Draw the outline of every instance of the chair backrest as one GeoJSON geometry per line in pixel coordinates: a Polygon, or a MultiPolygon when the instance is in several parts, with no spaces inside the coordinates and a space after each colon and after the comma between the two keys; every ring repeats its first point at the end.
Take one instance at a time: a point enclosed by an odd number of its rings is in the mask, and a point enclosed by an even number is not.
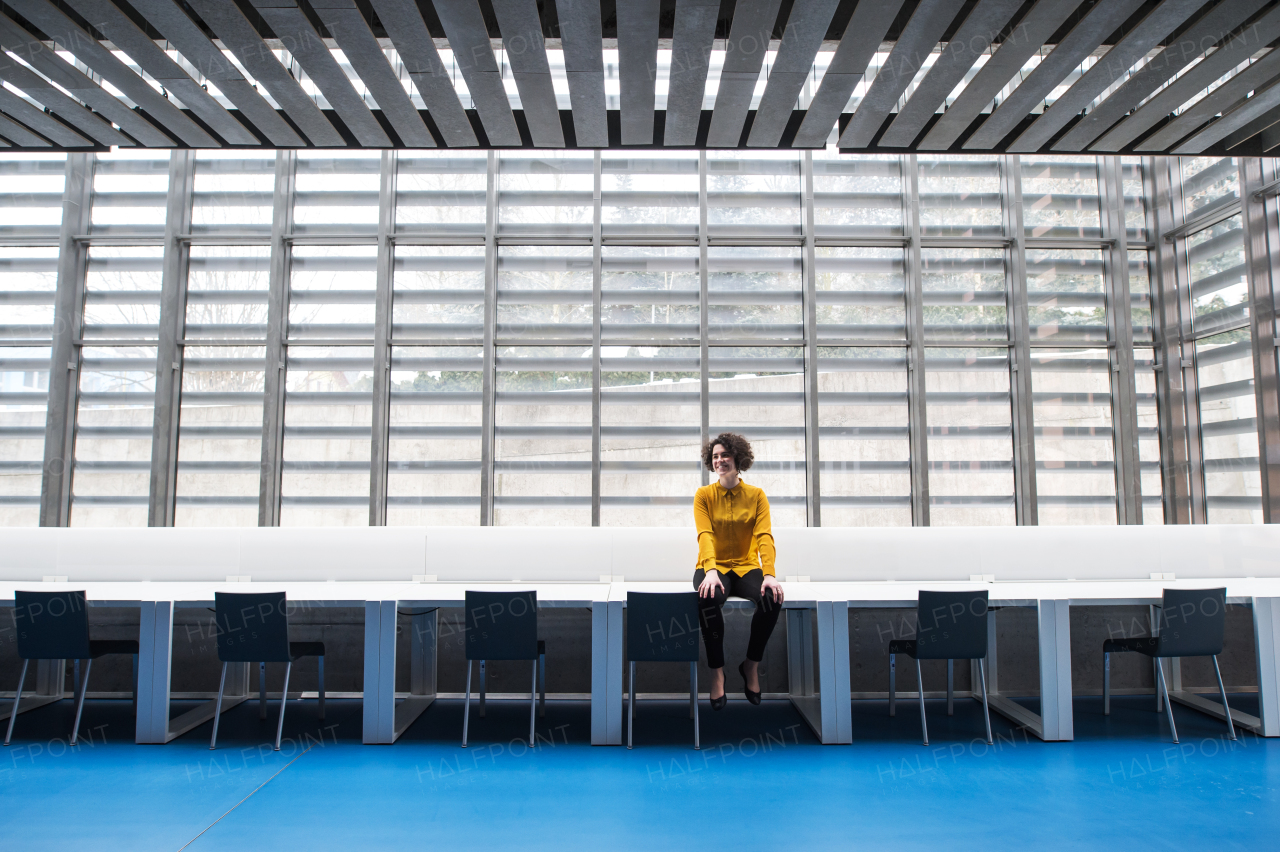
{"type": "Polygon", "coordinates": [[[14,624],[17,635],[18,655],[23,659],[87,659],[89,655],[89,633],[86,595],[83,591],[36,592],[15,591],[14,624]]]}
{"type": "Polygon", "coordinates": [[[673,593],[653,593],[627,592],[627,641],[626,658],[631,661],[696,662],[699,658],[699,597],[696,591],[673,593]]]}
{"type": "Polygon", "coordinates": [[[917,601],[917,659],[966,659],[985,658],[987,654],[987,626],[988,590],[945,592],[921,590],[917,601]]]}
{"type": "Polygon", "coordinates": [[[465,591],[465,634],[466,660],[531,660],[537,658],[537,600],[535,591],[509,592],[465,591]]]}
{"type": "Polygon", "coordinates": [[[1199,656],[1216,655],[1222,652],[1224,641],[1225,619],[1225,588],[1199,590],[1165,589],[1159,621],[1160,627],[1156,655],[1164,657],[1199,656]]]}
{"type": "Polygon", "coordinates": [[[290,660],[286,600],[286,593],[233,593],[215,592],[215,619],[218,656],[222,662],[286,662],[290,660]]]}

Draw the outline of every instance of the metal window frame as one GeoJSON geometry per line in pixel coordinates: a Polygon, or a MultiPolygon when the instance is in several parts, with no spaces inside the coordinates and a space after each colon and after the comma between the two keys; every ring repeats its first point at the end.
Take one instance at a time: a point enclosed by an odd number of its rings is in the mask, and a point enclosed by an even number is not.
{"type": "Polygon", "coordinates": [[[1035,440],[1026,262],[1026,245],[1020,159],[1019,155],[1002,155],[999,159],[1001,180],[1002,218],[1009,241],[1004,250],[1008,334],[1010,343],[1008,366],[1011,398],[1011,422],[1013,442],[1014,498],[1017,525],[1038,525],[1038,514],[1036,452],[1035,440]]]}
{"type": "Polygon", "coordinates": [[[904,155],[900,163],[903,185],[904,232],[908,238],[904,259],[904,289],[906,305],[909,469],[913,526],[930,526],[930,499],[924,334],[919,176],[917,154],[904,155]]]}
{"type": "Polygon", "coordinates": [[[283,150],[276,155],[268,293],[268,328],[265,357],[263,428],[259,508],[259,526],[279,526],[282,482],[285,391],[286,382],[285,341],[288,323],[288,291],[291,268],[291,243],[288,239],[293,227],[296,168],[296,152],[283,150]]]}
{"type": "Polygon", "coordinates": [[[382,151],[380,163],[378,238],[376,267],[374,341],[372,356],[373,368],[369,506],[369,526],[386,526],[389,479],[389,438],[391,363],[392,353],[390,340],[392,323],[394,263],[394,242],[398,157],[394,151],[382,151]]]}

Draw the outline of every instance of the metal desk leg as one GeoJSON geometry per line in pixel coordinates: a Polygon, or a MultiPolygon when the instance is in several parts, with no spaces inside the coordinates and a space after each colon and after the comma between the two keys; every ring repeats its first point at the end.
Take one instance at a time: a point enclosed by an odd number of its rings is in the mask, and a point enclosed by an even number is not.
{"type": "Polygon", "coordinates": [[[786,609],[789,664],[790,696],[792,703],[824,744],[846,744],[852,742],[848,617],[848,602],[818,602],[814,609],[786,609]],[[812,638],[815,615],[817,628],[817,654],[815,660],[812,638]],[[815,691],[815,664],[818,674],[815,691]]]}
{"type": "Polygon", "coordinates": [[[611,602],[594,602],[592,606],[592,656],[591,741],[593,745],[622,745],[623,704],[622,673],[623,620],[624,606],[621,601],[611,602]]]}
{"type": "Polygon", "coordinates": [[[1272,737],[1280,736],[1280,598],[1262,598],[1254,597],[1253,602],[1254,629],[1258,670],[1260,727],[1261,736],[1272,737]]]}
{"type": "Polygon", "coordinates": [[[1070,643],[1069,600],[1041,600],[1036,603],[1038,627],[1041,711],[1038,715],[1010,698],[1000,694],[998,685],[994,610],[988,614],[988,645],[987,682],[989,690],[989,707],[1019,725],[1024,726],[1043,741],[1069,741],[1074,739],[1073,727],[1070,643]]]}
{"type": "MultiPolygon", "coordinates": [[[[366,601],[365,622],[365,646],[363,743],[368,744],[393,744],[434,700],[434,665],[435,633],[434,626],[428,631],[419,619],[427,616],[415,616],[411,638],[411,694],[397,706],[395,689],[397,617],[398,601],[366,601]],[[425,688],[429,681],[432,688],[431,694],[419,694],[415,690],[425,688]],[[427,657],[432,661],[428,669],[427,657]]],[[[427,615],[434,618],[434,612],[427,615]]]]}

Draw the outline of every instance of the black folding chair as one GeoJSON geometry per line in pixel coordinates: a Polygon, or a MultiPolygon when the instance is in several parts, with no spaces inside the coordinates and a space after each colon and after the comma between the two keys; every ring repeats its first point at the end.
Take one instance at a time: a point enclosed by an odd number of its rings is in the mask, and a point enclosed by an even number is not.
{"type": "Polygon", "coordinates": [[[920,712],[924,745],[929,745],[924,699],[924,689],[920,661],[924,659],[945,659],[948,663],[948,716],[953,714],[953,659],[977,659],[979,666],[987,744],[993,743],[986,686],[985,661],[987,654],[987,625],[988,591],[940,592],[921,590],[918,597],[917,622],[917,637],[911,640],[892,640],[889,647],[890,668],[889,715],[896,716],[896,654],[903,653],[913,658],[916,664],[920,712]]]}
{"type": "Polygon", "coordinates": [[[462,747],[468,747],[469,711],[471,695],[472,661],[479,660],[481,673],[480,716],[484,717],[485,687],[485,665],[488,660],[532,660],[532,671],[529,744],[534,746],[536,717],[540,689],[545,712],[545,643],[537,639],[537,605],[536,592],[491,592],[465,591],[465,643],[467,667],[462,747]]]}
{"type": "Polygon", "coordinates": [[[688,662],[690,670],[690,716],[694,724],[694,748],[700,750],[700,739],[697,698],[697,666],[699,658],[699,605],[698,592],[664,593],[627,592],[627,658],[629,662],[628,749],[632,748],[636,701],[636,662],[688,662]]]}
{"type": "Polygon", "coordinates": [[[279,750],[288,692],[288,686],[293,661],[313,655],[318,658],[319,684],[319,719],[325,719],[324,663],[325,649],[323,642],[291,642],[289,638],[285,593],[233,593],[215,592],[215,617],[218,655],[223,665],[214,715],[210,749],[215,750],[228,663],[258,662],[259,666],[259,716],[266,719],[265,662],[285,662],[286,667],[274,750],[279,750]]]}
{"type": "Polygon", "coordinates": [[[17,635],[18,653],[23,662],[4,742],[5,747],[9,745],[19,711],[21,695],[30,660],[75,660],[75,717],[70,742],[74,746],[78,739],[78,732],[92,661],[100,657],[115,654],[128,654],[133,656],[135,713],[136,707],[139,642],[135,640],[91,640],[89,634],[86,593],[82,591],[58,592],[37,592],[15,591],[14,619],[17,635]],[[82,681],[79,672],[80,660],[86,661],[82,681]]]}
{"type": "Polygon", "coordinates": [[[1110,715],[1110,670],[1112,653],[1138,652],[1154,659],[1158,682],[1157,713],[1162,699],[1165,706],[1174,744],[1179,741],[1160,659],[1199,656],[1212,657],[1230,738],[1235,741],[1236,735],[1217,657],[1223,651],[1225,626],[1225,588],[1200,590],[1165,589],[1158,619],[1159,631],[1157,636],[1111,639],[1104,641],[1104,715],[1110,715]]]}

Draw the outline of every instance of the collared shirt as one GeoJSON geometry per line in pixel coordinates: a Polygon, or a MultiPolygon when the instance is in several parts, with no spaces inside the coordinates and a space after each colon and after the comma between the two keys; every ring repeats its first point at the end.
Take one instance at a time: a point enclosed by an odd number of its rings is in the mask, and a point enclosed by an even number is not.
{"type": "Polygon", "coordinates": [[[759,567],[765,575],[774,575],[775,545],[772,534],[769,502],[763,490],[740,480],[733,489],[725,489],[718,481],[699,488],[695,494],[694,513],[699,545],[698,568],[705,570],[731,571],[741,576],[759,567]]]}

